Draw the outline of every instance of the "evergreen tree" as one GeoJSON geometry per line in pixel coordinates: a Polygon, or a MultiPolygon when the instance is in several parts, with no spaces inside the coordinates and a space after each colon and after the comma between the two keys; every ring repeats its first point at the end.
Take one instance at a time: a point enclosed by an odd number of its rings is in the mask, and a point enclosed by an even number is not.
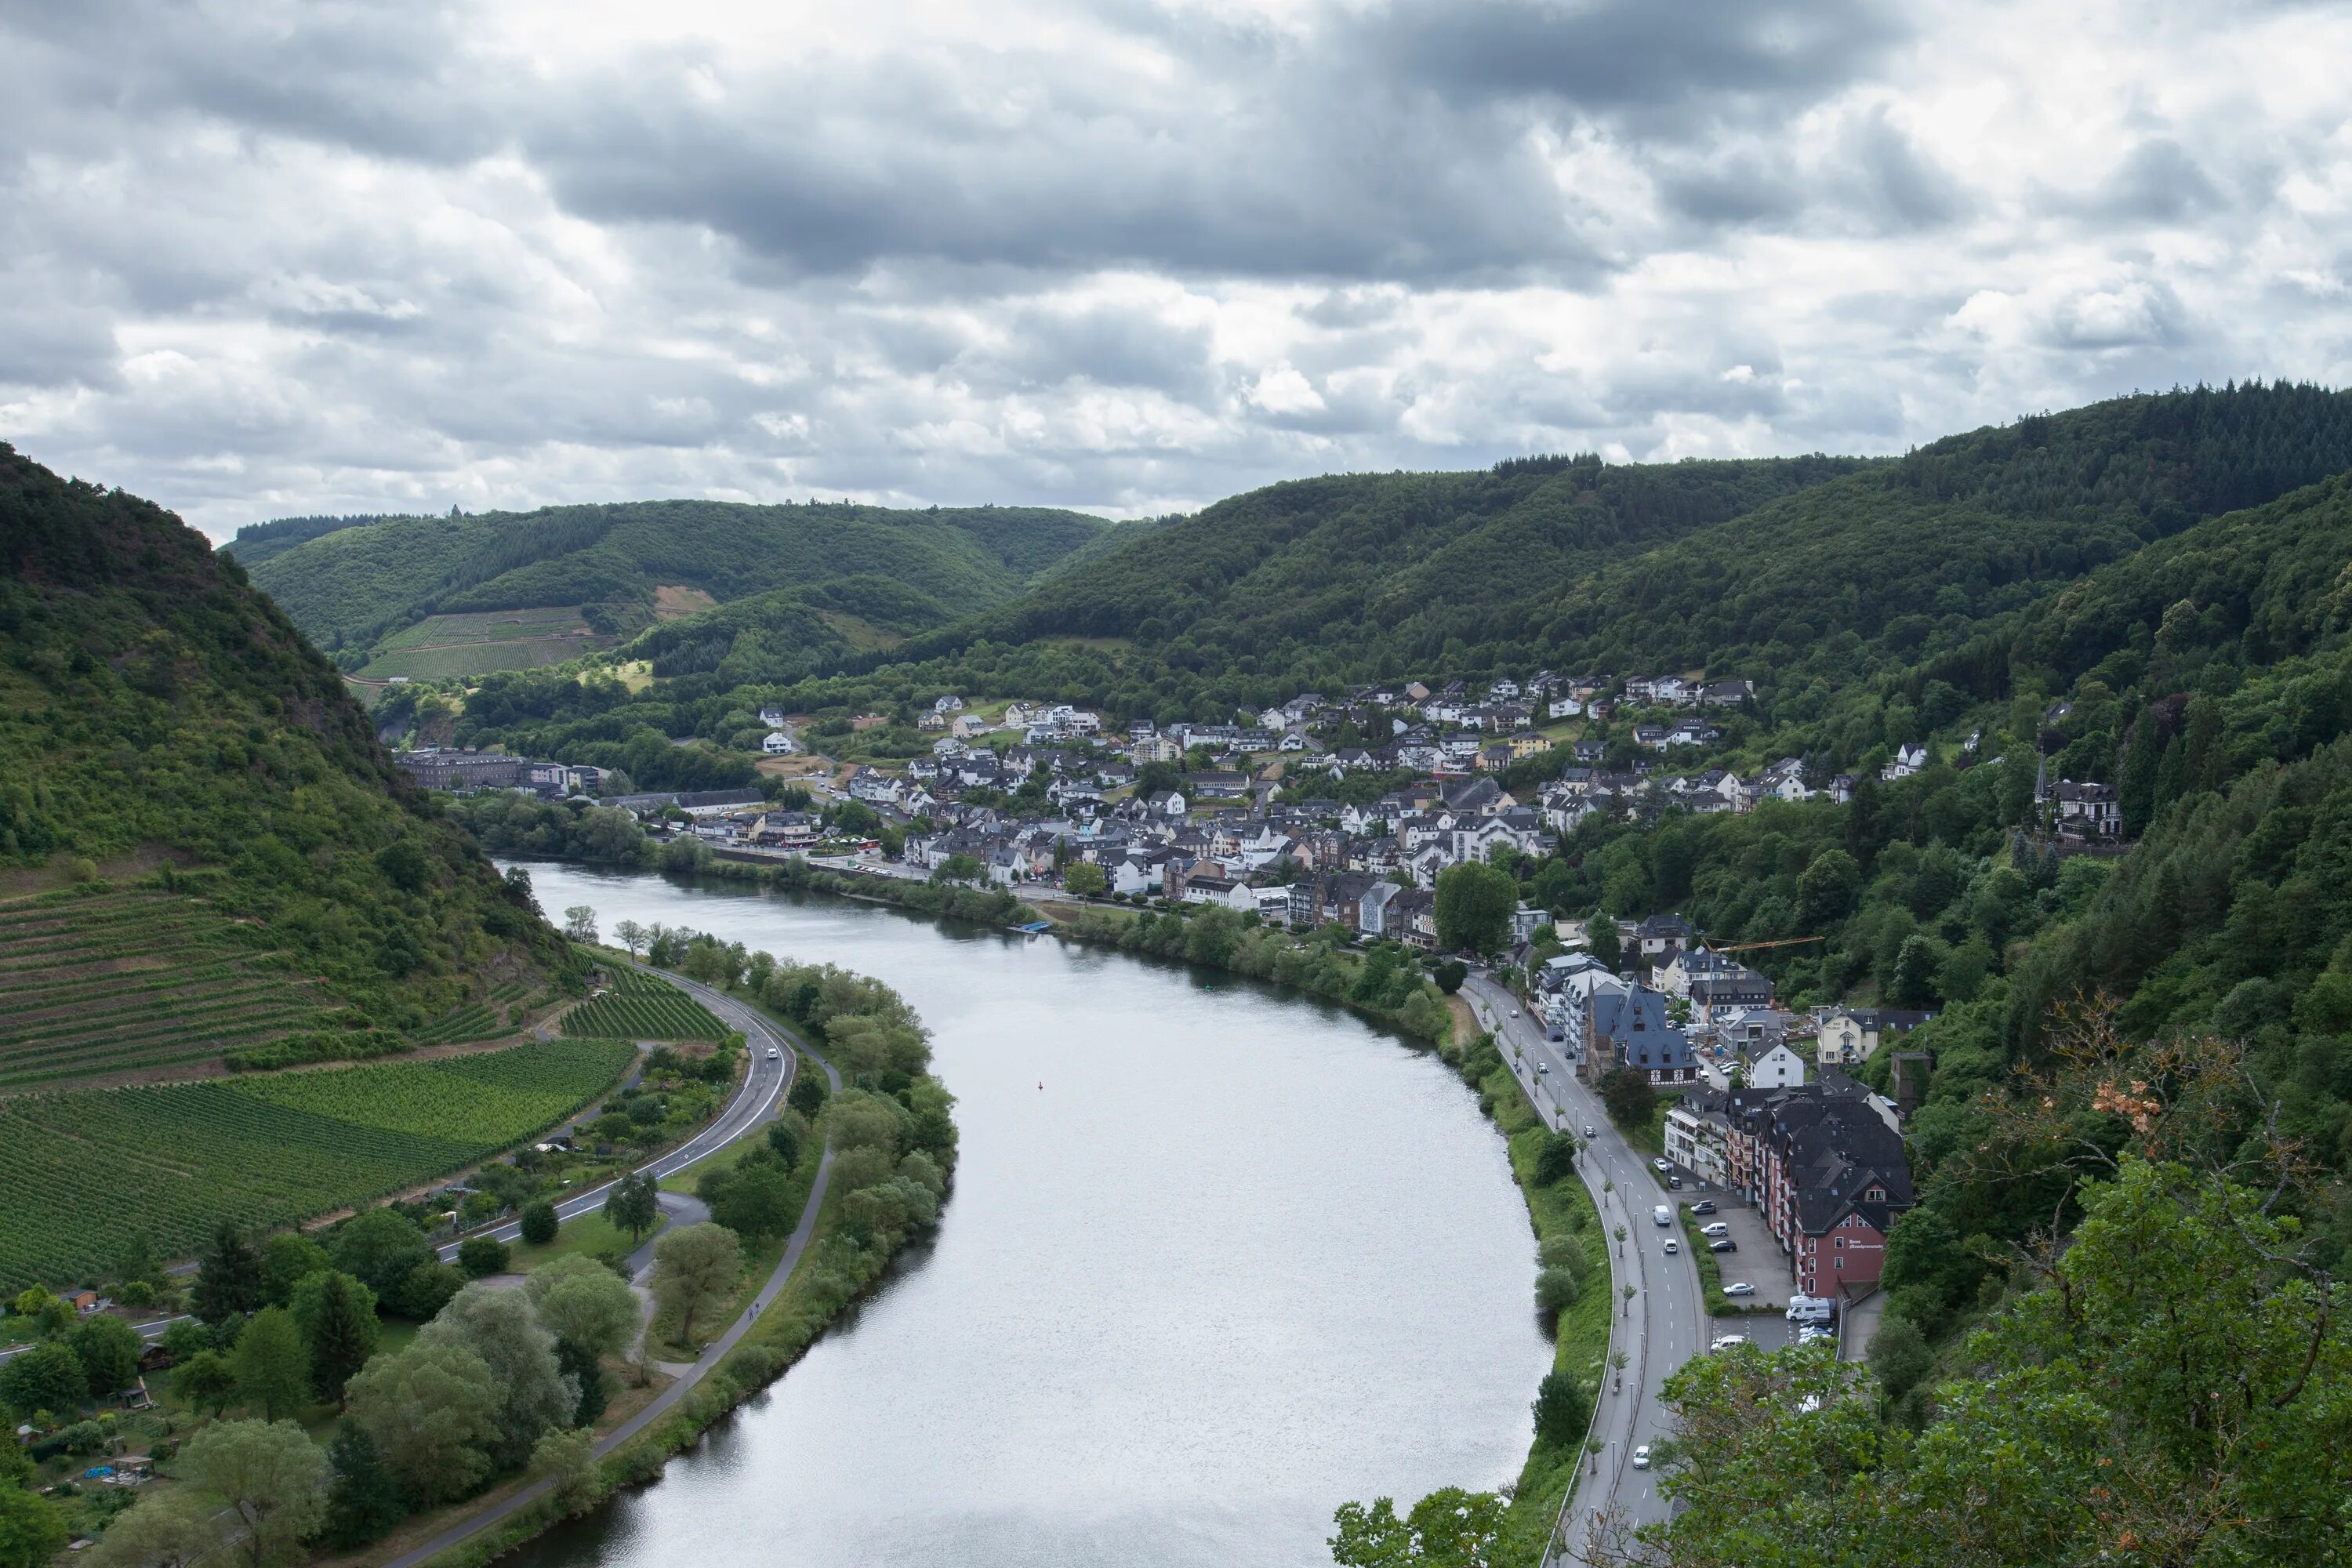
{"type": "Polygon", "coordinates": [[[263,1282],[259,1260],[233,1225],[223,1223],[216,1232],[211,1247],[200,1262],[192,1304],[195,1317],[215,1326],[257,1309],[263,1303],[263,1282]]]}
{"type": "Polygon", "coordinates": [[[602,1364],[594,1351],[567,1339],[559,1338],[555,1347],[559,1371],[577,1382],[579,1393],[571,1425],[576,1427],[591,1426],[608,1405],[608,1392],[602,1364]]]}
{"type": "Polygon", "coordinates": [[[383,1466],[373,1437],[357,1424],[343,1422],[328,1449],[332,1473],[325,1527],[326,1539],[336,1547],[350,1549],[381,1538],[400,1522],[407,1510],[396,1480],[383,1466]]]}
{"type": "Polygon", "coordinates": [[[2162,747],[2153,712],[2144,709],[2130,731],[2120,771],[2118,803],[2125,837],[2136,839],[2143,836],[2154,813],[2162,747]]]}
{"type": "Polygon", "coordinates": [[[628,1229],[634,1244],[658,1221],[657,1186],[649,1173],[632,1173],[616,1182],[607,1198],[604,1212],[608,1221],[616,1228],[628,1229]]]}
{"type": "Polygon", "coordinates": [[[292,1310],[304,1339],[310,1385],[320,1397],[343,1404],[348,1380],[363,1366],[377,1346],[380,1331],[374,1294],[351,1275],[330,1269],[302,1279],[295,1289],[292,1310]]]}

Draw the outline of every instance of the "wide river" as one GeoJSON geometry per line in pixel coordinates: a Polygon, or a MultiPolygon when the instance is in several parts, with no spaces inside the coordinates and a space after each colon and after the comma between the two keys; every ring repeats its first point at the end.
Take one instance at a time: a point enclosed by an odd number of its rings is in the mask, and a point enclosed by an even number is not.
{"type": "Polygon", "coordinates": [[[533,1568],[1084,1568],[1326,1564],[1333,1510],[1349,1499],[1414,1498],[1444,1484],[1490,1489],[1515,1476],[1531,1437],[1529,1403],[1549,1357],[1532,1311],[1533,1238],[1499,1140],[1445,1066],[1346,1013],[1268,986],[1054,941],[935,922],[877,907],[537,864],[528,867],[545,910],[592,905],[605,934],[623,918],[690,927],[801,961],[828,961],[882,978],[916,1005],[935,1036],[936,1071],[959,1099],[961,1160],[940,1235],[775,1384],[646,1487],[548,1535],[523,1554],[533,1568]]]}

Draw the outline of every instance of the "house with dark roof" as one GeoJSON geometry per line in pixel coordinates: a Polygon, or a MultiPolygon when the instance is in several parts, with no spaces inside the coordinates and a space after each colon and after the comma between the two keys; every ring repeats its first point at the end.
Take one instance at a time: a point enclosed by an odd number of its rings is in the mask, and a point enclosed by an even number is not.
{"type": "Polygon", "coordinates": [[[1852,1300],[1875,1289],[1883,1268],[1886,1237],[1895,1217],[1915,1203],[1903,1141],[1861,1083],[1831,1068],[1814,1083],[1796,1088],[1734,1090],[1726,1099],[1728,1184],[1749,1197],[1789,1258],[1793,1285],[1803,1293],[1852,1300]]]}

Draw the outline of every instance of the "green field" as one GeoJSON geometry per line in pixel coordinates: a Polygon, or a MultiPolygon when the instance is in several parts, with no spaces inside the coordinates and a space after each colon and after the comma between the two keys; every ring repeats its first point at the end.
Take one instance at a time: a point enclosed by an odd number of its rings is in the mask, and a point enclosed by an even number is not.
{"type": "Polygon", "coordinates": [[[575,1007],[563,1017],[563,1031],[567,1036],[664,1040],[719,1040],[728,1033],[724,1025],[703,1006],[669,984],[635,970],[614,964],[616,990],[575,1007]]]}
{"type": "Polygon", "coordinates": [[[0,1178],[9,1196],[0,1207],[0,1291],[96,1279],[142,1233],[161,1256],[192,1255],[223,1219],[257,1232],[376,1199],[472,1164],[562,1121],[614,1082],[635,1056],[625,1040],[565,1039],[432,1062],[397,1062],[193,1083],[58,1092],[0,1100],[0,1178]]]}
{"type": "Polygon", "coordinates": [[[594,636],[573,606],[433,616],[386,638],[374,649],[374,658],[358,674],[376,680],[398,675],[419,679],[450,678],[561,663],[609,645],[610,639],[594,636]]]}
{"type": "Polygon", "coordinates": [[[215,1059],[226,1050],[257,1046],[287,1032],[331,1026],[339,1008],[324,992],[286,972],[279,958],[257,946],[252,927],[236,925],[198,900],[163,892],[132,890],[89,894],[76,889],[0,904],[0,992],[8,1001],[0,1021],[0,1088],[17,1089],[215,1059]]]}

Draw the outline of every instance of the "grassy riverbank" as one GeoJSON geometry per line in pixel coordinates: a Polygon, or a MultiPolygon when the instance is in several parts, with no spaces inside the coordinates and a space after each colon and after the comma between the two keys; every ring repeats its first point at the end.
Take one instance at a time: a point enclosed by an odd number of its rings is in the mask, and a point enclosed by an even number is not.
{"type": "MultiPolygon", "coordinates": [[[[1559,1313],[1554,1331],[1554,1369],[1578,1380],[1594,1402],[1606,1397],[1610,1336],[1616,1306],[1609,1237],[1585,1184],[1573,1174],[1547,1184],[1538,1179],[1538,1160],[1550,1134],[1489,1037],[1463,1028],[1443,1051],[1478,1091],[1481,1106],[1508,1142],[1513,1172],[1525,1199],[1539,1252],[1548,1243],[1581,1249],[1583,1287],[1577,1300],[1559,1313]]],[[[1537,1565],[1584,1457],[1581,1447],[1537,1442],[1532,1444],[1506,1512],[1495,1560],[1498,1564],[1537,1565]]]]}

